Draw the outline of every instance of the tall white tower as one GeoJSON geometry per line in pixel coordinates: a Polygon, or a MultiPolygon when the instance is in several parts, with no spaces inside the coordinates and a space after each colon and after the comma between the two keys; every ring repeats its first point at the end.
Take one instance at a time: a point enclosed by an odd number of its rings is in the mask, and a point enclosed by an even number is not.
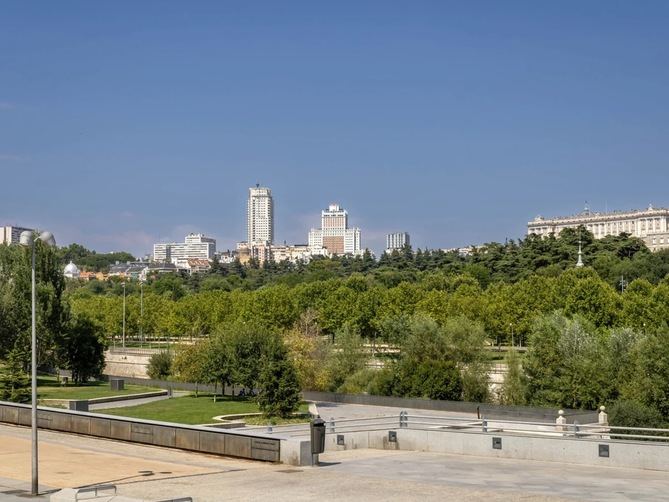
{"type": "Polygon", "coordinates": [[[249,188],[249,193],[247,205],[247,241],[249,245],[256,244],[273,243],[274,236],[273,200],[270,188],[260,187],[258,184],[254,187],[249,188]]]}

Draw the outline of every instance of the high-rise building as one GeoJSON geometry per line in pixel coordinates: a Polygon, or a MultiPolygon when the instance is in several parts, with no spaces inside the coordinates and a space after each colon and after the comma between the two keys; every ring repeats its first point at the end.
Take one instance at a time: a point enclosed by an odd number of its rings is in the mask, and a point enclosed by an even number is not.
{"type": "Polygon", "coordinates": [[[272,244],[274,240],[274,211],[272,194],[270,188],[257,186],[249,188],[249,193],[247,205],[247,241],[249,245],[265,243],[272,244]]]}
{"type": "Polygon", "coordinates": [[[22,232],[27,231],[34,232],[34,230],[22,227],[14,226],[0,226],[0,244],[7,244],[7,245],[19,243],[20,241],[20,236],[22,232]]]}
{"type": "Polygon", "coordinates": [[[361,234],[359,228],[348,228],[348,212],[336,204],[331,204],[328,209],[321,212],[321,229],[310,229],[308,244],[312,254],[319,255],[342,255],[346,254],[355,255],[361,254],[361,234]]]}
{"type": "Polygon", "coordinates": [[[202,234],[196,234],[192,233],[186,236],[183,243],[155,243],[153,249],[153,261],[158,262],[167,262],[177,264],[177,262],[185,262],[189,259],[201,259],[212,260],[216,252],[216,240],[212,238],[207,237],[202,234]]]}
{"type": "Polygon", "coordinates": [[[386,252],[390,253],[394,250],[400,250],[406,246],[410,246],[410,235],[406,232],[397,232],[395,233],[387,234],[386,239],[386,252]]]}
{"type": "Polygon", "coordinates": [[[546,219],[539,216],[527,224],[528,230],[528,235],[535,234],[543,237],[553,234],[557,236],[563,229],[583,226],[599,239],[609,235],[618,235],[623,232],[643,240],[651,251],[669,248],[669,208],[655,208],[651,205],[646,210],[616,211],[600,213],[591,211],[587,208],[579,214],[571,216],[546,219]]]}

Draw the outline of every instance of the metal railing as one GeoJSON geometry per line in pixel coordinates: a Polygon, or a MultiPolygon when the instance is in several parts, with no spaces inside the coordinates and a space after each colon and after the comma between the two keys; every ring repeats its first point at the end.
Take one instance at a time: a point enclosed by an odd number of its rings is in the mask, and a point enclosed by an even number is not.
{"type": "MultiPolygon", "coordinates": [[[[552,438],[561,438],[651,441],[669,444],[669,429],[658,428],[613,426],[599,423],[591,424],[568,423],[560,424],[548,422],[522,421],[515,420],[459,417],[428,415],[412,415],[404,410],[397,415],[388,415],[362,418],[340,419],[326,419],[326,434],[337,434],[395,429],[402,429],[453,432],[484,433],[502,433],[552,438]]],[[[294,436],[309,436],[309,423],[302,424],[247,427],[267,433],[294,436]]]]}

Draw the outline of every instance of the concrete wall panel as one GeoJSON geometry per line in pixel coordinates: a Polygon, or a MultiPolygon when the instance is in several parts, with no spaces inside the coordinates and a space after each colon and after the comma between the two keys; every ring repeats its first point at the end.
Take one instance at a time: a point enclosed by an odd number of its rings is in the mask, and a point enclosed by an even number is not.
{"type": "Polygon", "coordinates": [[[186,429],[181,429],[177,428],[175,432],[175,446],[178,448],[197,451],[200,450],[200,442],[199,438],[200,432],[186,429]]]}
{"type": "Polygon", "coordinates": [[[225,444],[227,436],[220,433],[199,431],[199,445],[200,451],[224,455],[225,453],[225,444]]]}
{"type": "Polygon", "coordinates": [[[19,409],[7,406],[2,406],[0,409],[1,417],[3,422],[8,423],[14,424],[18,424],[19,409]]]}
{"type": "Polygon", "coordinates": [[[59,413],[49,413],[50,418],[48,428],[52,430],[70,432],[72,423],[70,416],[59,413]]]}
{"type": "Polygon", "coordinates": [[[176,441],[176,437],[175,428],[171,427],[153,426],[153,444],[157,446],[171,447],[175,447],[176,441]]]}
{"type": "Polygon", "coordinates": [[[110,438],[115,439],[129,441],[131,440],[131,423],[119,420],[111,420],[110,427],[110,438]]]}
{"type": "Polygon", "coordinates": [[[227,435],[225,442],[225,454],[231,456],[247,458],[251,458],[251,437],[247,436],[227,435]]]}
{"type": "Polygon", "coordinates": [[[130,437],[131,441],[152,444],[153,442],[153,426],[143,424],[131,423],[131,435],[130,437]]]}
{"type": "Polygon", "coordinates": [[[21,408],[19,409],[18,418],[18,424],[20,425],[27,426],[31,426],[32,421],[31,420],[31,409],[29,408],[21,408]]]}
{"type": "Polygon", "coordinates": [[[111,420],[107,419],[97,418],[91,418],[90,427],[90,434],[95,436],[102,437],[111,437],[111,420]]]}
{"type": "Polygon", "coordinates": [[[82,416],[72,415],[70,428],[71,432],[82,434],[90,435],[90,423],[91,419],[87,416],[82,416]]]}

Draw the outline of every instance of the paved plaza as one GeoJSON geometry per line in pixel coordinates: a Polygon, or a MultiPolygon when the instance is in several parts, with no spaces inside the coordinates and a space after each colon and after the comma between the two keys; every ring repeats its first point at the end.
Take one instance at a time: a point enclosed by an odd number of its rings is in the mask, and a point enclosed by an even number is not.
{"type": "MultiPolygon", "coordinates": [[[[401,451],[357,450],[328,453],[321,456],[322,467],[302,468],[225,458],[74,435],[40,431],[40,468],[43,490],[103,483],[115,483],[119,495],[151,500],[190,496],[196,501],[299,500],[381,500],[563,501],[567,500],[646,501],[669,500],[669,482],[665,472],[567,465],[555,463],[481,458],[477,457],[401,451]]],[[[26,500],[24,490],[29,490],[30,468],[30,429],[0,425],[0,500],[26,500]]]]}

